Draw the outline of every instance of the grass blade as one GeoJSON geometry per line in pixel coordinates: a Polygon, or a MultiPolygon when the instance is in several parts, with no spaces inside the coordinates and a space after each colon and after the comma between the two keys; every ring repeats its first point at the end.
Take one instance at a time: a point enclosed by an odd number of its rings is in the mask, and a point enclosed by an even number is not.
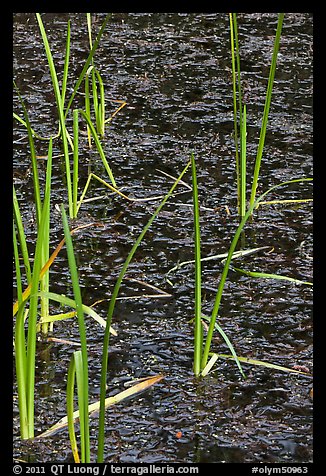
{"type": "Polygon", "coordinates": [[[82,455],[87,463],[90,461],[90,439],[89,430],[88,407],[88,358],[87,351],[86,328],[84,320],[84,315],[79,282],[77,267],[74,253],[72,240],[66,215],[63,204],[61,206],[62,218],[66,243],[69,266],[74,295],[76,303],[78,322],[81,345],[81,351],[83,366],[83,388],[82,392],[83,396],[82,406],[79,410],[83,412],[83,436],[84,446],[82,448],[82,455]]]}
{"type": "Polygon", "coordinates": [[[246,134],[247,136],[246,127],[246,105],[244,105],[243,110],[242,118],[241,135],[241,142],[240,149],[241,153],[240,166],[240,213],[241,219],[245,215],[246,211],[246,134]]]}
{"type": "Polygon", "coordinates": [[[74,145],[73,156],[73,189],[72,193],[73,205],[73,217],[76,218],[78,209],[77,210],[78,188],[78,178],[79,156],[79,149],[78,151],[79,143],[79,134],[78,113],[78,109],[73,110],[73,141],[74,145]]]}
{"type": "Polygon", "coordinates": [[[109,333],[116,301],[124,275],[139,245],[146,233],[161,210],[174,191],[179,182],[189,167],[191,163],[190,161],[183,170],[169,191],[155,211],[142,231],[135,242],[124,263],[117,280],[110,301],[107,318],[107,323],[104,335],[101,370],[101,392],[100,390],[101,397],[98,438],[98,449],[97,462],[103,462],[104,456],[104,433],[105,411],[105,401],[106,383],[108,359],[109,333]]]}
{"type": "MultiPolygon", "coordinates": [[[[64,245],[65,243],[65,238],[63,238],[58,245],[54,251],[51,255],[49,259],[44,265],[41,270],[39,275],[39,279],[41,279],[53,263],[55,259],[64,245]]],[[[91,226],[103,226],[95,222],[79,226],[70,231],[71,235],[82,229],[87,228],[91,226]]],[[[22,294],[23,301],[26,300],[30,296],[31,292],[31,284],[29,284],[22,294]]],[[[16,301],[13,306],[13,315],[17,314],[18,308],[18,302],[16,301]]]]}
{"type": "Polygon", "coordinates": [[[65,113],[65,117],[67,117],[70,108],[73,100],[84,78],[87,71],[93,60],[93,57],[98,46],[100,40],[103,34],[108,21],[112,15],[110,12],[109,14],[107,14],[105,18],[98,34],[91,49],[81,73],[76,83],[73,91],[67,105],[65,113]]]}
{"type": "MultiPolygon", "coordinates": [[[[31,270],[29,256],[23,224],[20,211],[19,205],[14,186],[13,187],[13,205],[15,221],[17,228],[21,251],[25,268],[28,285],[31,281],[31,270]]],[[[21,286],[21,281],[20,284],[21,286]]]]}
{"type": "MultiPolygon", "coordinates": [[[[75,309],[78,307],[76,301],[63,295],[61,295],[51,292],[44,293],[40,292],[39,295],[47,297],[50,299],[60,303],[63,305],[71,307],[75,309]]],[[[103,327],[106,327],[106,322],[99,314],[95,312],[93,308],[83,304],[82,305],[83,312],[91,317],[103,327]]],[[[49,322],[53,322],[61,319],[57,316],[48,316],[45,321],[42,317],[41,324],[42,321],[49,322]]],[[[116,331],[112,328],[110,328],[111,335],[117,335],[116,331]]],[[[68,313],[71,315],[68,317],[74,317],[75,313],[68,313]]],[[[69,316],[63,315],[62,320],[69,316]]]]}
{"type": "Polygon", "coordinates": [[[76,367],[74,354],[70,361],[67,378],[66,397],[67,417],[67,427],[68,425],[69,438],[75,463],[80,463],[80,458],[79,456],[77,443],[74,424],[75,420],[74,415],[74,391],[75,379],[76,367]]]}
{"type": "Polygon", "coordinates": [[[259,140],[257,154],[255,163],[254,174],[251,192],[250,201],[251,208],[255,200],[258,183],[259,176],[262,157],[267,127],[268,117],[271,101],[272,92],[275,73],[280,40],[282,28],[284,17],[284,13],[279,13],[278,17],[278,21],[276,34],[274,44],[272,59],[269,76],[266,96],[264,109],[262,123],[259,140]]]}
{"type": "Polygon", "coordinates": [[[116,183],[110,167],[106,159],[100,140],[96,131],[93,124],[88,116],[84,111],[80,110],[81,115],[83,116],[86,121],[96,145],[97,149],[99,153],[104,166],[112,183],[113,186],[116,187],[116,183]]]}
{"type": "MultiPolygon", "coordinates": [[[[49,197],[47,202],[44,201],[43,207],[47,207],[46,220],[44,227],[44,232],[42,246],[42,268],[49,259],[50,225],[50,203],[51,183],[47,179],[45,187],[45,196],[49,197]]],[[[49,269],[40,277],[40,290],[45,292],[49,291],[49,269]]],[[[44,296],[45,297],[41,297],[41,316],[45,318],[49,315],[49,303],[48,298],[44,296]]],[[[48,156],[48,167],[50,159],[52,165],[52,138],[49,143],[48,156]]],[[[46,323],[41,326],[43,334],[47,335],[49,328],[48,323],[46,323]]],[[[50,330],[53,328],[53,324],[50,324],[50,330]]]]}
{"type": "Polygon", "coordinates": [[[68,145],[67,133],[65,123],[64,107],[62,99],[62,95],[60,91],[59,84],[51,50],[48,41],[47,35],[40,14],[36,12],[36,17],[38,22],[41,34],[45,49],[49,67],[54,91],[56,100],[60,126],[61,130],[61,135],[63,146],[65,163],[66,177],[67,191],[68,197],[69,213],[70,217],[73,217],[73,210],[72,191],[71,178],[70,165],[68,145]]]}
{"type": "Polygon", "coordinates": [[[71,22],[69,18],[67,25],[67,31],[66,46],[65,57],[64,68],[62,84],[62,93],[61,91],[62,97],[62,103],[64,106],[67,85],[68,73],[69,68],[70,48],[70,41],[71,33],[70,35],[71,26],[70,28],[71,22]]]}
{"type": "MultiPolygon", "coordinates": [[[[308,376],[312,376],[312,375],[306,372],[292,368],[290,368],[258,360],[240,356],[239,355],[238,360],[246,364],[254,365],[259,366],[264,366],[264,367],[282,371],[308,376]]],[[[220,358],[221,358],[229,360],[234,360],[234,356],[233,355],[221,354],[215,354],[220,358]]]]}
{"type": "MultiPolygon", "coordinates": [[[[240,372],[243,378],[245,379],[246,377],[244,373],[237,355],[233,346],[231,342],[226,334],[216,321],[214,327],[215,327],[222,337],[223,338],[236,362],[240,372]]],[[[210,322],[210,318],[207,316],[202,315],[202,318],[210,322]]],[[[208,370],[207,369],[207,363],[206,366],[204,370],[206,369],[206,374],[209,373],[208,372],[211,368],[213,364],[210,366],[208,370]]],[[[202,376],[204,376],[205,375],[202,371],[202,376]]]]}
{"type": "Polygon", "coordinates": [[[191,157],[192,173],[193,195],[194,224],[195,258],[195,314],[194,337],[194,373],[197,377],[200,373],[200,368],[202,348],[202,336],[201,309],[201,256],[200,233],[199,201],[198,195],[198,191],[196,169],[194,155],[192,152],[191,157]]]}
{"type": "MultiPolygon", "coordinates": [[[[38,300],[37,291],[38,291],[42,262],[43,244],[49,218],[50,208],[51,177],[52,175],[52,154],[49,154],[48,159],[46,175],[46,179],[45,194],[41,216],[40,223],[38,230],[35,254],[31,284],[31,292],[29,313],[28,322],[27,351],[27,374],[26,378],[27,398],[28,426],[29,439],[34,436],[34,398],[35,376],[35,362],[36,340],[36,330],[37,316],[38,300]]],[[[52,141],[50,139],[49,150],[52,150],[52,141]]]]}
{"type": "Polygon", "coordinates": [[[303,284],[313,286],[313,283],[297,279],[282,275],[268,273],[247,271],[239,268],[237,268],[232,266],[232,269],[241,274],[249,276],[249,277],[260,278],[270,279],[283,280],[295,283],[296,284],[303,284]]]}
{"type": "Polygon", "coordinates": [[[258,198],[249,208],[245,215],[242,219],[236,231],[230,246],[227,259],[226,259],[215,300],[205,344],[202,362],[202,370],[207,364],[213,334],[216,321],[222,296],[231,261],[234,252],[242,231],[253,211],[258,206],[259,202],[263,200],[265,196],[274,190],[285,185],[306,181],[313,181],[309,178],[302,178],[300,179],[295,179],[277,184],[269,189],[258,197],[258,198]]]}
{"type": "Polygon", "coordinates": [[[234,33],[234,29],[233,16],[236,14],[229,13],[230,29],[231,54],[232,72],[233,99],[233,109],[234,131],[234,136],[236,159],[236,169],[237,191],[237,204],[239,215],[240,213],[240,198],[241,194],[240,181],[240,165],[239,152],[238,135],[237,112],[237,93],[236,70],[235,47],[234,33]]]}

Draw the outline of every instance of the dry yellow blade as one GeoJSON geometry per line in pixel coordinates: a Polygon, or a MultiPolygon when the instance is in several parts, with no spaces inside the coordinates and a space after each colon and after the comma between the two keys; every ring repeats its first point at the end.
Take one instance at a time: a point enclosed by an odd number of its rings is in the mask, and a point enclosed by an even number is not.
{"type": "MultiPolygon", "coordinates": [[[[165,375],[155,375],[157,376],[150,377],[143,381],[111,397],[106,398],[105,403],[105,408],[114,404],[118,403],[124,399],[145,390],[156,383],[163,379],[165,375]]],[[[37,438],[41,438],[48,437],[59,431],[63,429],[67,426],[68,422],[67,416],[65,416],[57,422],[57,423],[40,435],[37,436],[37,438]]],[[[100,400],[88,406],[90,416],[98,411],[100,407],[100,400]]],[[[74,421],[79,417],[79,412],[78,410],[73,413],[74,421]]]]}

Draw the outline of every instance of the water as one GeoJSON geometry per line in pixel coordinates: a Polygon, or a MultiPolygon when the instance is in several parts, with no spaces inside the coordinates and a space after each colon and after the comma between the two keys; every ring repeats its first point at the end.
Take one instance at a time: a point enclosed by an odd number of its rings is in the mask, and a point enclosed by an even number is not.
{"type": "MultiPolygon", "coordinates": [[[[105,457],[110,462],[312,462],[312,403],[309,393],[312,386],[311,378],[255,366],[243,366],[248,379],[243,380],[234,363],[219,359],[216,370],[203,379],[194,379],[192,372],[193,267],[186,266],[169,275],[173,288],[166,280],[166,273],[180,261],[193,260],[193,230],[190,192],[181,187],[184,193],[171,199],[144,239],[126,275],[170,293],[171,297],[118,301],[114,318],[118,337],[111,339],[109,362],[109,395],[122,390],[124,381],[163,372],[166,378],[148,391],[107,409],[105,457]]],[[[226,252],[237,226],[232,103],[228,18],[226,14],[113,14],[94,60],[104,80],[109,115],[117,106],[111,99],[128,102],[113,120],[103,144],[119,187],[136,197],[165,194],[171,182],[161,171],[177,176],[193,150],[197,161],[201,214],[203,256],[226,252]]],[[[240,355],[290,367],[301,365],[312,371],[312,288],[283,281],[253,279],[230,272],[220,308],[220,324],[240,355]]],[[[298,13],[285,16],[259,186],[259,193],[280,182],[312,174],[312,16],[298,13]]],[[[128,203],[94,182],[86,197],[106,196],[82,206],[76,223],[98,221],[105,226],[84,230],[74,240],[84,303],[89,305],[97,300],[108,299],[121,265],[135,240],[155,208],[156,202],[128,203]]],[[[307,281],[312,281],[312,205],[308,203],[294,206],[262,206],[246,229],[244,247],[269,246],[268,250],[238,262],[245,269],[282,274],[307,281]]],[[[28,108],[32,125],[39,134],[47,136],[56,132],[55,105],[46,60],[36,20],[32,14],[16,14],[14,20],[14,75],[28,108]]],[[[238,14],[241,63],[247,98],[248,158],[251,175],[255,158],[277,18],[275,14],[238,14]]],[[[76,347],[45,340],[38,342],[36,398],[36,436],[65,415],[65,385],[69,360],[76,347]]],[[[62,72],[67,18],[72,18],[70,93],[89,51],[86,20],[83,14],[42,14],[58,71],[62,72]]],[[[14,124],[14,180],[22,205],[31,250],[34,242],[32,179],[29,169],[27,140],[24,128],[14,124]]],[[[21,460],[39,462],[72,462],[68,433],[64,431],[50,438],[24,442],[20,441],[16,408],[14,455],[21,460]]],[[[98,400],[103,329],[89,319],[87,323],[91,401],[98,400]]],[[[204,313],[211,312],[222,267],[216,260],[203,265],[204,313]]],[[[87,149],[86,138],[81,139],[80,187],[85,184],[89,170],[107,179],[96,151],[87,149]]],[[[72,295],[64,250],[51,267],[51,290],[72,295]]],[[[55,159],[52,206],[65,200],[62,161],[55,159]]],[[[281,189],[270,198],[310,198],[312,185],[302,183],[281,189]]],[[[74,319],[56,324],[53,336],[78,341],[78,329],[74,319]]],[[[120,297],[152,293],[146,285],[125,279],[120,297]]],[[[60,218],[54,211],[51,237],[53,249],[63,236],[60,218]]],[[[91,424],[93,462],[96,458],[96,419],[91,424]]],[[[228,353],[225,343],[215,335],[214,351],[228,353]]],[[[46,155],[47,142],[37,141],[37,154],[46,155]]],[[[98,30],[105,16],[94,14],[94,32],[98,30]]],[[[108,301],[96,305],[96,310],[105,318],[108,301]]],[[[83,108],[83,97],[78,95],[75,103],[83,108]]],[[[54,143],[54,154],[60,153],[60,143],[54,143]]],[[[14,110],[22,112],[15,96],[14,110]]]]}

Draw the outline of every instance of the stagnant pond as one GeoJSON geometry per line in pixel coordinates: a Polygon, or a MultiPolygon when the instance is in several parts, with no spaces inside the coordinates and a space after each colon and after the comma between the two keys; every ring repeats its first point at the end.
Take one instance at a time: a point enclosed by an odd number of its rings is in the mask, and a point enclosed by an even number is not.
{"type": "MultiPolygon", "coordinates": [[[[119,336],[110,338],[108,395],[122,391],[127,380],[163,373],[165,378],[149,390],[107,409],[106,417],[105,461],[126,463],[145,462],[195,463],[202,462],[312,462],[312,380],[308,377],[259,366],[243,365],[247,378],[243,380],[234,362],[219,359],[215,368],[206,378],[195,379],[192,371],[193,349],[194,269],[190,264],[166,275],[179,262],[194,259],[192,196],[187,186],[178,187],[184,193],[171,198],[144,239],[129,268],[121,290],[121,297],[145,296],[137,299],[120,299],[114,314],[114,326],[119,336]],[[155,293],[149,284],[170,294],[161,298],[145,297],[155,293]]],[[[202,256],[226,253],[237,226],[231,63],[228,14],[217,13],[120,13],[113,13],[94,59],[104,82],[108,116],[119,105],[112,100],[123,100],[128,103],[113,119],[102,144],[118,184],[127,193],[137,198],[165,194],[173,180],[165,175],[178,175],[193,151],[197,160],[202,232],[202,256]]],[[[230,272],[221,304],[219,322],[239,355],[292,368],[300,365],[312,372],[312,287],[284,281],[256,279],[230,272]]],[[[312,175],[312,15],[303,13],[285,14],[258,192],[283,181],[312,175]]],[[[95,308],[105,318],[108,300],[122,263],[158,202],[127,202],[94,181],[86,198],[102,198],[82,204],[76,223],[100,222],[103,226],[86,229],[74,237],[84,303],[89,305],[103,299],[95,308]]],[[[312,281],[312,204],[261,206],[245,230],[243,248],[269,247],[239,263],[243,269],[287,275],[304,281],[312,281]]],[[[44,49],[34,13],[14,15],[14,77],[26,103],[32,126],[42,137],[57,133],[55,101],[44,49]]],[[[241,65],[247,105],[248,177],[250,183],[255,159],[278,15],[266,14],[238,14],[241,65]]],[[[67,370],[74,346],[43,338],[38,341],[35,395],[36,436],[66,415],[65,400],[67,370]]],[[[42,14],[58,72],[63,70],[67,20],[71,19],[71,57],[68,90],[70,94],[89,51],[86,14],[42,14]]],[[[35,237],[32,178],[26,129],[14,122],[14,180],[32,254],[35,237]]],[[[73,462],[67,430],[46,439],[20,440],[17,396],[14,388],[14,457],[27,462],[73,462]]],[[[98,400],[103,329],[88,317],[87,322],[91,402],[98,400]]],[[[54,206],[66,200],[63,159],[54,159],[52,205],[51,250],[60,242],[63,233],[60,215],[54,206]]],[[[211,312],[222,269],[220,261],[207,261],[203,266],[204,313],[211,312]]],[[[81,139],[80,186],[84,186],[90,171],[109,181],[96,149],[89,150],[85,136],[81,139]]],[[[73,296],[64,249],[51,267],[50,290],[73,296]]],[[[78,342],[78,327],[75,318],[56,323],[51,337],[78,342]]],[[[283,188],[270,198],[295,199],[311,197],[311,185],[303,183],[283,188]]],[[[222,353],[230,353],[223,340],[216,333],[213,350],[222,353]]],[[[95,462],[97,419],[91,421],[92,458],[95,462]]],[[[94,37],[106,15],[92,14],[94,37]]],[[[38,156],[46,155],[48,142],[36,141],[38,156]]],[[[23,115],[18,99],[14,93],[14,112],[23,115]]],[[[60,142],[55,141],[54,156],[61,155],[60,142]]],[[[83,109],[84,97],[79,93],[75,102],[83,109]]],[[[46,164],[39,158],[41,181],[46,164]]],[[[189,173],[184,182],[192,183],[189,173]]]]}

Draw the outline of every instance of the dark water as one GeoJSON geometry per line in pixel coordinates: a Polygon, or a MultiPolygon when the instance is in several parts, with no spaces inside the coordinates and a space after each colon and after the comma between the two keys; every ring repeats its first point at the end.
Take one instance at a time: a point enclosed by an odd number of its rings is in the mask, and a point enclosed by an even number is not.
{"type": "MultiPolygon", "coordinates": [[[[193,222],[190,192],[180,186],[184,193],[171,199],[148,232],[125,276],[151,284],[170,293],[171,297],[118,301],[113,322],[119,336],[111,339],[109,362],[109,395],[123,390],[124,381],[163,372],[165,379],[146,392],[107,409],[105,460],[125,463],[148,462],[312,462],[312,403],[309,393],[312,386],[311,378],[256,366],[243,366],[248,379],[243,380],[234,363],[219,360],[215,370],[204,379],[193,378],[192,364],[193,268],[188,265],[169,275],[173,288],[166,280],[166,274],[178,261],[193,260],[193,222]]],[[[224,14],[114,14],[108,25],[94,61],[104,79],[109,116],[118,105],[109,100],[125,100],[128,104],[113,120],[102,144],[119,186],[137,198],[166,193],[171,182],[160,170],[176,177],[186,163],[192,150],[197,159],[201,214],[203,257],[226,252],[237,226],[233,128],[233,111],[228,17],[224,14]]],[[[234,345],[238,354],[288,367],[300,365],[312,370],[312,288],[283,281],[254,279],[230,272],[220,308],[220,324],[234,345]]],[[[283,181],[312,175],[312,16],[298,13],[285,16],[258,192],[283,181]]],[[[121,266],[135,240],[155,208],[156,202],[128,203],[94,182],[86,198],[105,196],[82,206],[77,222],[101,222],[104,227],[86,229],[74,239],[85,305],[109,297],[121,266]]],[[[312,204],[262,206],[246,229],[244,248],[268,246],[270,252],[263,251],[239,262],[244,269],[282,274],[307,281],[312,281],[312,204]]],[[[55,101],[36,18],[31,14],[17,14],[14,18],[14,76],[28,107],[32,126],[42,136],[56,133],[55,101]]],[[[276,14],[238,14],[242,69],[247,99],[249,183],[252,175],[277,20],[276,14]]],[[[36,436],[65,415],[65,386],[69,360],[76,347],[44,340],[38,346],[36,398],[36,436]]],[[[58,72],[63,70],[66,22],[72,18],[70,92],[89,52],[86,18],[83,14],[43,14],[58,72]]],[[[35,239],[28,143],[24,128],[14,123],[14,181],[21,204],[31,250],[35,239]]],[[[15,458],[36,462],[72,462],[67,431],[47,439],[22,442],[19,438],[17,401],[15,394],[15,458]]],[[[91,401],[98,400],[103,329],[95,322],[87,320],[91,401]]],[[[203,264],[204,313],[211,312],[222,267],[216,260],[203,264]]],[[[81,139],[80,187],[85,184],[89,170],[106,179],[106,173],[96,152],[87,148],[86,139],[81,139]]],[[[51,267],[51,290],[72,295],[64,250],[51,267]]],[[[52,205],[66,201],[62,161],[54,160],[52,205]]],[[[304,183],[282,188],[270,198],[296,199],[311,197],[311,185],[304,183]]],[[[69,320],[56,324],[53,336],[78,341],[77,321],[69,320]]],[[[153,293],[147,286],[125,279],[121,291],[121,297],[153,293]]],[[[59,214],[53,209],[52,240],[53,249],[63,236],[59,214]]],[[[213,349],[221,353],[230,353],[221,338],[216,334],[213,349]]],[[[46,155],[47,141],[36,141],[38,155],[46,155]]],[[[92,423],[92,454],[96,452],[96,419],[92,423]]],[[[94,31],[98,31],[104,15],[94,14],[94,31]]],[[[96,305],[96,310],[105,318],[108,302],[96,305]]],[[[13,109],[22,114],[16,95],[13,109]]],[[[83,107],[83,96],[76,97],[76,106],[83,107]]],[[[60,143],[54,143],[54,155],[60,154],[60,143]]],[[[41,180],[45,165],[40,158],[41,180]]],[[[192,182],[189,173],[184,181],[192,182]]]]}

